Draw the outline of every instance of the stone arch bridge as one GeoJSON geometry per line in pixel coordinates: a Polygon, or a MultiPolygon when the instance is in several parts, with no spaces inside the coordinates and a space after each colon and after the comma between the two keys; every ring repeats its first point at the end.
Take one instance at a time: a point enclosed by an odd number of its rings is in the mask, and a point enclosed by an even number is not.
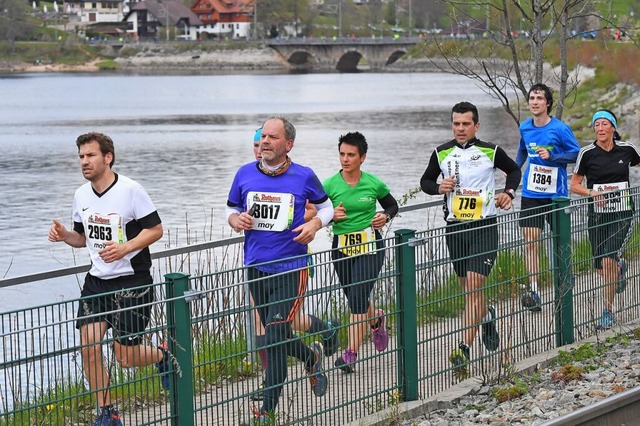
{"type": "Polygon", "coordinates": [[[345,72],[358,72],[358,64],[363,57],[370,71],[378,71],[395,62],[411,48],[422,40],[418,37],[387,37],[374,39],[364,38],[351,39],[347,38],[337,39],[309,39],[270,40],[267,44],[272,49],[287,63],[292,70],[330,69],[345,72]]]}

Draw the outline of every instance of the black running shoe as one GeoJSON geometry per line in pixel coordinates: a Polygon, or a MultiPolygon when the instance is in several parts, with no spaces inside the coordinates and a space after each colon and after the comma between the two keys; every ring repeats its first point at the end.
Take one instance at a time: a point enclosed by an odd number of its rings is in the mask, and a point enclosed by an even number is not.
{"type": "Polygon", "coordinates": [[[253,392],[250,396],[251,399],[255,401],[262,401],[264,396],[264,390],[266,386],[265,380],[263,380],[256,391],[253,392]]]}
{"type": "Polygon", "coordinates": [[[339,344],[338,337],[338,331],[341,324],[338,318],[331,318],[327,323],[329,329],[323,333],[323,339],[324,353],[327,357],[331,356],[337,352],[339,344]]]}
{"type": "Polygon", "coordinates": [[[454,349],[449,356],[449,360],[453,366],[455,371],[463,375],[468,375],[468,366],[470,359],[470,350],[469,346],[463,343],[460,343],[458,348],[454,349]]]}
{"type": "Polygon", "coordinates": [[[487,308],[489,315],[491,319],[482,323],[481,327],[482,331],[482,341],[486,349],[490,351],[495,351],[499,346],[500,342],[500,338],[495,324],[497,315],[495,309],[492,305],[488,305],[487,308]]]}
{"type": "Polygon", "coordinates": [[[307,370],[307,374],[314,394],[318,397],[324,396],[326,392],[328,384],[328,380],[323,368],[324,352],[321,342],[314,342],[309,345],[309,349],[314,352],[315,360],[310,370],[307,370]]]}

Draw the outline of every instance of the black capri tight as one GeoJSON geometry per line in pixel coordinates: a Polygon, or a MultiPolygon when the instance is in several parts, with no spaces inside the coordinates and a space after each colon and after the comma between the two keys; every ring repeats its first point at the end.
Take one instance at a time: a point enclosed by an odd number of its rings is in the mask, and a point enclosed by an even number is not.
{"type": "Polygon", "coordinates": [[[599,213],[589,212],[588,219],[588,233],[594,260],[594,267],[597,269],[602,269],[602,259],[606,257],[619,261],[619,257],[618,253],[623,246],[630,228],[633,214],[632,210],[618,213],[599,213]]]}
{"type": "Polygon", "coordinates": [[[363,314],[368,312],[371,294],[382,267],[385,255],[384,250],[384,243],[378,231],[376,231],[376,251],[372,254],[367,254],[352,256],[346,256],[336,248],[338,244],[338,236],[334,236],[332,256],[335,270],[338,276],[341,287],[347,299],[350,311],[354,314],[363,314]]]}

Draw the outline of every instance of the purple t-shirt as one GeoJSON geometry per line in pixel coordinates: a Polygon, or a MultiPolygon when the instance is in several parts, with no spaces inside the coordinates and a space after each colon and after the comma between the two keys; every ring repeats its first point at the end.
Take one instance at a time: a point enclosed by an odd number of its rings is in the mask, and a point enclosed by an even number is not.
{"type": "Polygon", "coordinates": [[[259,270],[269,273],[276,273],[301,268],[307,265],[307,245],[292,241],[298,234],[291,231],[304,223],[304,213],[307,200],[314,204],[322,203],[328,199],[320,181],[310,168],[293,163],[289,167],[283,174],[276,176],[269,176],[260,171],[257,161],[243,166],[237,171],[229,193],[227,205],[246,211],[250,209],[254,217],[254,230],[245,231],[244,260],[245,265],[254,265],[295,256],[304,256],[297,259],[256,266],[259,270]]]}

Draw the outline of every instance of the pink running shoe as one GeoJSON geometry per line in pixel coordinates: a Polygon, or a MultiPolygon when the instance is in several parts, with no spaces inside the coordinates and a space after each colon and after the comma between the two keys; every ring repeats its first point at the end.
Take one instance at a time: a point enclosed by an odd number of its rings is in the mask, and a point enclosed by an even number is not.
{"type": "Polygon", "coordinates": [[[350,348],[347,348],[343,355],[340,357],[338,357],[334,364],[335,366],[340,368],[343,372],[347,373],[351,373],[355,372],[355,364],[357,360],[357,353],[350,348]]]}
{"type": "Polygon", "coordinates": [[[372,339],[375,347],[378,352],[381,352],[387,349],[388,345],[389,338],[388,333],[386,327],[386,318],[384,315],[384,311],[380,309],[375,310],[375,315],[379,317],[378,327],[372,329],[372,339]]]}

